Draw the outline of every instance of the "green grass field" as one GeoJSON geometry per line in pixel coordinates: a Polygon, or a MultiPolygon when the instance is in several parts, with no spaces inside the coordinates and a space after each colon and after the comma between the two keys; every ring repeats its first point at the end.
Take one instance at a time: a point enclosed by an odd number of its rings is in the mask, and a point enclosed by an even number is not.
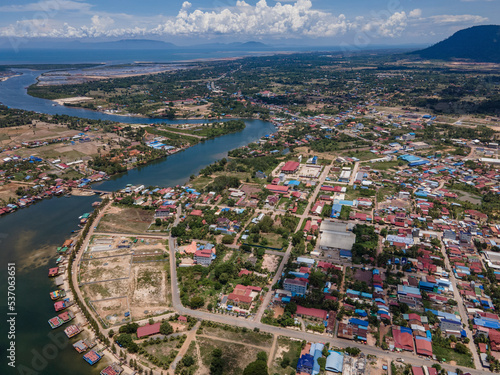
{"type": "Polygon", "coordinates": [[[475,368],[473,360],[471,354],[461,354],[456,352],[450,348],[446,348],[432,344],[433,353],[437,359],[441,360],[445,360],[449,365],[450,361],[456,361],[456,365],[470,367],[475,368]]]}
{"type": "Polygon", "coordinates": [[[277,347],[276,352],[269,371],[270,374],[289,375],[296,366],[298,360],[300,355],[300,351],[302,347],[302,342],[294,340],[284,337],[280,337],[277,341],[277,347]]]}
{"type": "Polygon", "coordinates": [[[219,340],[212,338],[202,337],[198,336],[197,339],[200,349],[201,359],[204,365],[209,369],[212,358],[212,353],[215,348],[218,348],[222,350],[222,357],[224,364],[224,375],[241,375],[248,364],[256,360],[257,353],[263,350],[259,348],[237,343],[219,340]]]}

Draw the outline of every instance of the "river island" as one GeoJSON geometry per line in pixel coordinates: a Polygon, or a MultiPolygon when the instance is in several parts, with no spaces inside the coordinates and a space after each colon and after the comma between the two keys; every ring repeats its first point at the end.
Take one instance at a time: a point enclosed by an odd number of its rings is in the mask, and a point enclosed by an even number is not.
{"type": "MultiPolygon", "coordinates": [[[[457,73],[455,65],[436,61],[433,66],[385,56],[357,57],[346,63],[341,56],[307,53],[197,63],[188,68],[151,71],[138,75],[89,79],[84,82],[33,86],[38,73],[23,71],[0,84],[30,87],[20,97],[18,110],[10,104],[0,107],[2,210],[7,247],[5,256],[18,256],[18,276],[41,280],[39,285],[20,285],[21,291],[46,289],[42,304],[51,309],[43,328],[66,341],[57,360],[21,354],[24,366],[33,369],[42,359],[49,370],[76,360],[75,373],[131,374],[135,371],[152,374],[275,374],[365,371],[392,374],[451,371],[479,374],[485,363],[496,369],[499,292],[497,284],[499,220],[497,118],[493,101],[486,89],[475,104],[449,105],[448,96],[457,73]],[[27,212],[36,212],[50,242],[28,229],[37,225],[27,212]],[[35,110],[27,111],[30,99],[35,110]],[[465,105],[472,113],[460,112],[465,105]]],[[[472,65],[462,65],[463,79],[472,84],[490,68],[478,72],[472,65]]]]}

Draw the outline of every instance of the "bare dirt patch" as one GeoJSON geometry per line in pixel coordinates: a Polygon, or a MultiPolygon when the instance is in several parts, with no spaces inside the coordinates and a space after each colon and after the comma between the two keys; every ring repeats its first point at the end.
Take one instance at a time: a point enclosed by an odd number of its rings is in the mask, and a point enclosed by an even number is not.
{"type": "Polygon", "coordinates": [[[0,186],[0,203],[2,200],[6,203],[8,203],[10,197],[11,198],[18,198],[16,191],[19,187],[21,187],[26,188],[35,184],[25,183],[21,183],[11,182],[0,186]]]}
{"type": "Polygon", "coordinates": [[[267,270],[272,273],[276,270],[280,262],[281,258],[277,255],[273,255],[265,254],[263,258],[262,268],[267,270]]]}
{"type": "Polygon", "coordinates": [[[128,302],[126,297],[124,298],[116,298],[116,299],[92,302],[92,304],[99,315],[107,324],[112,325],[129,321],[124,315],[128,310],[128,302]]]}
{"type": "Polygon", "coordinates": [[[97,229],[99,232],[118,233],[145,233],[153,219],[154,213],[151,211],[144,210],[140,208],[131,208],[127,207],[123,208],[122,207],[112,206],[100,221],[97,229]]]}
{"type": "Polygon", "coordinates": [[[171,304],[170,291],[167,268],[168,268],[168,262],[155,262],[151,263],[134,264],[132,268],[132,277],[130,281],[129,294],[131,313],[134,319],[141,319],[149,316],[161,314],[168,310],[171,304]]]}
{"type": "Polygon", "coordinates": [[[382,357],[377,357],[376,359],[369,361],[368,362],[370,367],[369,374],[372,375],[383,375],[387,374],[387,370],[383,370],[383,365],[389,366],[389,363],[387,359],[382,357]]]}
{"type": "Polygon", "coordinates": [[[270,348],[272,345],[273,339],[272,335],[263,333],[250,331],[244,332],[234,332],[231,330],[226,330],[220,327],[203,327],[203,334],[209,336],[217,337],[221,339],[224,339],[260,347],[266,348],[270,348]]]}
{"type": "Polygon", "coordinates": [[[162,342],[159,344],[149,345],[145,347],[146,352],[150,353],[155,357],[163,361],[167,361],[169,357],[172,352],[178,352],[177,344],[179,343],[178,339],[173,341],[162,342]]]}
{"type": "Polygon", "coordinates": [[[289,364],[293,363],[296,358],[297,360],[300,353],[301,344],[301,340],[293,340],[289,338],[279,337],[277,341],[277,348],[274,356],[271,363],[269,371],[270,374],[289,375],[293,370],[290,365],[284,368],[281,366],[281,362],[286,358],[289,364]]]}
{"type": "Polygon", "coordinates": [[[106,154],[110,149],[119,147],[117,142],[122,138],[115,134],[107,133],[103,131],[93,131],[86,134],[90,141],[86,142],[75,141],[71,144],[71,138],[79,134],[79,131],[68,129],[66,125],[60,124],[49,124],[41,122],[35,122],[31,125],[27,125],[3,129],[0,138],[0,146],[19,146],[24,142],[30,142],[37,141],[41,142],[48,141],[59,140],[59,142],[44,145],[34,148],[21,147],[13,151],[8,151],[0,152],[0,159],[15,154],[23,157],[38,156],[44,159],[61,159],[62,162],[71,162],[81,159],[86,160],[99,153],[106,154]]]}
{"type": "Polygon", "coordinates": [[[274,318],[277,318],[281,317],[284,313],[284,308],[280,306],[276,306],[274,307],[273,308],[274,314],[274,318]]]}
{"type": "Polygon", "coordinates": [[[371,333],[367,334],[367,344],[368,346],[372,346],[374,347],[376,343],[376,338],[372,335],[374,334],[371,333]]]}
{"type": "Polygon", "coordinates": [[[38,140],[46,140],[61,137],[71,137],[78,134],[80,131],[68,129],[66,125],[54,124],[50,124],[36,121],[35,126],[29,125],[25,125],[2,129],[2,133],[10,141],[4,143],[19,144],[23,142],[38,140]]]}
{"type": "MultiPolygon", "coordinates": [[[[131,255],[124,255],[122,256],[101,258],[99,259],[91,259],[86,261],[82,261],[80,272],[80,282],[82,283],[97,282],[122,278],[128,278],[130,274],[130,267],[131,255]]],[[[114,252],[106,252],[107,255],[114,252]]]]}
{"type": "Polygon", "coordinates": [[[93,98],[91,97],[80,96],[78,97],[74,97],[58,99],[52,100],[55,102],[60,105],[64,105],[66,103],[74,104],[75,103],[79,103],[91,100],[93,100],[93,98]]]}
{"type": "Polygon", "coordinates": [[[223,262],[225,262],[229,260],[233,254],[231,254],[233,253],[228,251],[225,255],[222,261],[223,262]]]}
{"type": "Polygon", "coordinates": [[[127,278],[121,280],[117,280],[91,284],[84,285],[82,288],[84,292],[86,297],[89,297],[92,301],[111,298],[122,297],[127,297],[127,292],[129,287],[127,278]]]}
{"type": "MultiPolygon", "coordinates": [[[[87,298],[92,301],[122,297],[127,297],[127,310],[135,320],[164,313],[168,311],[171,304],[168,261],[164,239],[149,239],[139,240],[136,244],[132,244],[130,239],[123,236],[94,236],[91,247],[99,250],[87,252],[80,266],[80,283],[84,284],[82,290],[87,298]],[[122,248],[118,246],[127,246],[122,248]]],[[[111,324],[120,323],[122,318],[118,320],[114,319],[111,324]]],[[[108,314],[100,317],[105,319],[108,314]]]]}

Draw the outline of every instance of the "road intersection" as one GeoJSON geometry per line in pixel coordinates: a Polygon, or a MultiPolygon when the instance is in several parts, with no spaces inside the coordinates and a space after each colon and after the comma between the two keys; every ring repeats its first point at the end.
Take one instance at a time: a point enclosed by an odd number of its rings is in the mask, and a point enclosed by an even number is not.
{"type": "MultiPolygon", "coordinates": [[[[279,336],[285,336],[303,340],[329,343],[333,347],[343,348],[348,347],[357,347],[366,355],[382,356],[391,360],[401,359],[413,365],[424,366],[431,366],[434,362],[407,352],[390,352],[374,346],[370,346],[357,342],[333,337],[327,334],[317,334],[263,324],[261,319],[273,296],[273,292],[271,288],[264,297],[263,301],[255,316],[246,318],[191,309],[182,305],[180,297],[177,273],[176,256],[177,252],[176,239],[170,235],[163,234],[125,233],[100,233],[95,231],[96,226],[92,226],[88,232],[80,252],[76,255],[71,272],[71,276],[75,287],[76,296],[80,301],[84,301],[78,282],[78,273],[83,254],[93,235],[139,236],[143,238],[155,238],[168,240],[169,248],[169,260],[172,295],[172,306],[176,313],[183,315],[189,315],[200,320],[206,320],[257,330],[279,336]]],[[[319,193],[322,185],[328,175],[330,166],[326,166],[321,174],[314,192],[310,195],[307,207],[300,219],[297,227],[299,231],[319,193]]],[[[457,368],[465,372],[474,375],[484,374],[473,343],[470,348],[472,352],[476,369],[472,369],[464,367],[441,364],[444,369],[454,372],[457,368]]],[[[292,250],[292,244],[290,244],[284,253],[279,254],[284,256],[269,286],[276,284],[281,277],[284,267],[288,263],[292,250]]],[[[467,323],[467,315],[462,304],[458,302],[458,310],[463,321],[467,323]]],[[[182,207],[178,206],[173,226],[179,224],[182,214],[182,207]]],[[[456,300],[461,301],[456,285],[456,281],[452,275],[450,279],[453,285],[456,300]]],[[[95,224],[101,219],[109,205],[108,203],[98,214],[95,224]]],[[[164,315],[154,317],[155,322],[171,316],[172,312],[164,315]]],[[[93,318],[99,322],[99,318],[94,311],[89,311],[93,318]]],[[[103,328],[102,331],[106,336],[110,330],[103,328]]],[[[450,268],[447,257],[445,253],[446,267],[450,268]]],[[[473,336],[466,326],[468,337],[473,336]]],[[[147,323],[147,319],[137,323],[147,323]]]]}

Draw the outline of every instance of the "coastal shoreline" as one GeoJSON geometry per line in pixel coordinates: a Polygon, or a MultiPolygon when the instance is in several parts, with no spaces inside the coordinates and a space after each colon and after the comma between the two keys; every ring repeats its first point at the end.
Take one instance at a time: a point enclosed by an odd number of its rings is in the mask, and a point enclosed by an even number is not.
{"type": "Polygon", "coordinates": [[[0,82],[4,82],[11,78],[17,77],[22,75],[20,74],[16,74],[14,75],[13,75],[5,77],[0,77],[0,82]]]}

